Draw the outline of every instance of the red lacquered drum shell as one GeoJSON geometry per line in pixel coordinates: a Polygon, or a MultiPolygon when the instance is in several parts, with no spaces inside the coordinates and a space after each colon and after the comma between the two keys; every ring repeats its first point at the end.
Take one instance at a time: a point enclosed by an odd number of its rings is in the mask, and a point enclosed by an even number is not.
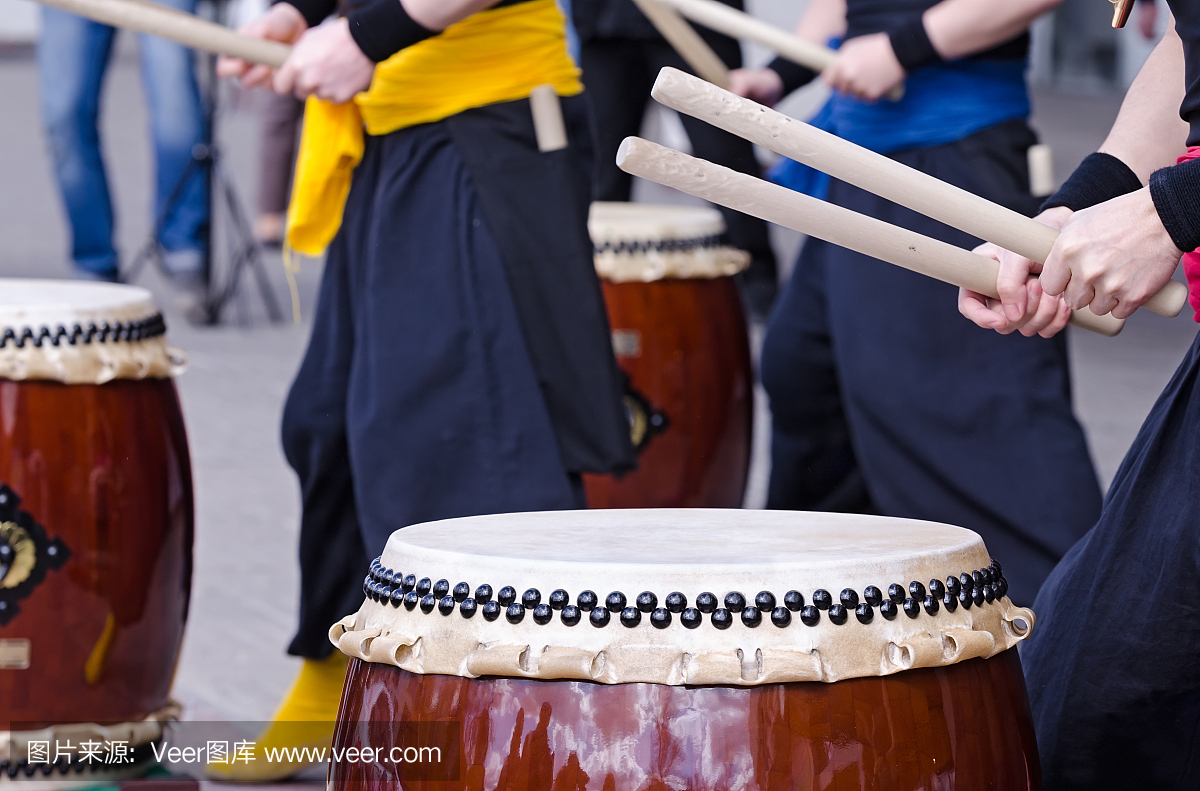
{"type": "Polygon", "coordinates": [[[602,283],[619,364],[629,378],[631,387],[669,422],[661,433],[651,434],[639,456],[639,469],[621,476],[585,475],[588,503],[593,508],[684,507],[741,508],[749,465],[753,389],[749,345],[742,307],[736,284],[730,276],[707,279],[667,279],[650,282],[602,283]]]}
{"type": "Polygon", "coordinates": [[[0,381],[0,483],[7,484],[50,539],[59,538],[71,555],[58,569],[46,569],[43,581],[17,603],[20,612],[0,629],[0,646],[14,647],[29,640],[28,669],[0,669],[0,730],[34,728],[56,723],[137,721],[165,706],[180,647],[189,596],[193,526],[192,485],[187,444],[176,391],[171,379],[116,380],[102,385],[69,385],[48,381],[0,381]]]}
{"type": "Polygon", "coordinates": [[[411,771],[391,762],[331,762],[330,777],[336,788],[379,789],[455,789],[506,791],[720,789],[797,791],[801,789],[864,789],[882,791],[944,788],[958,791],[1040,789],[1040,771],[1024,681],[1015,649],[991,657],[879,677],[858,678],[832,683],[791,683],[744,687],[689,687],[646,684],[599,685],[591,682],[419,675],[388,665],[353,660],[346,684],[334,744],[336,748],[396,745],[400,721],[461,721],[464,761],[455,782],[413,782],[411,771]]]}

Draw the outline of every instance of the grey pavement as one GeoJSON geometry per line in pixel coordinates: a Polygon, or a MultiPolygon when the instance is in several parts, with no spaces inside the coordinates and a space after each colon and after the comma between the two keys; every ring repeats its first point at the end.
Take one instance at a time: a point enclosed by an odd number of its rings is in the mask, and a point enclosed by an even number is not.
{"type": "MultiPolygon", "coordinates": [[[[278,427],[282,403],[307,339],[320,262],[306,261],[299,279],[302,324],[267,324],[255,290],[247,288],[229,323],[213,328],[193,328],[181,316],[170,288],[151,271],[139,281],[154,290],[167,316],[171,341],[190,354],[190,369],[178,381],[189,430],[197,493],[196,567],[192,612],[174,691],[192,718],[252,721],[267,719],[296,671],[296,662],[283,654],[295,620],[298,492],[280,449],[278,427]]],[[[1104,482],[1109,480],[1145,415],[1196,332],[1187,316],[1171,320],[1139,313],[1116,340],[1074,331],[1071,339],[1077,406],[1104,482]]],[[[39,125],[35,68],[32,60],[19,54],[0,57],[0,94],[5,100],[4,120],[0,123],[0,276],[68,277],[68,233],[50,174],[39,125]]],[[[120,248],[127,257],[140,247],[150,228],[150,185],[153,165],[131,36],[123,36],[106,87],[103,111],[103,141],[118,210],[120,248]]],[[[1045,139],[1055,147],[1060,178],[1100,142],[1118,107],[1117,99],[1039,93],[1035,123],[1045,139]]],[[[240,96],[219,127],[227,163],[245,205],[253,205],[257,136],[252,97],[240,96]]],[[[749,505],[762,504],[764,488],[768,416],[761,401],[749,505]]],[[[270,255],[266,261],[276,293],[286,301],[287,289],[278,255],[270,255]]],[[[799,239],[780,233],[781,252],[790,260],[799,239]]]]}

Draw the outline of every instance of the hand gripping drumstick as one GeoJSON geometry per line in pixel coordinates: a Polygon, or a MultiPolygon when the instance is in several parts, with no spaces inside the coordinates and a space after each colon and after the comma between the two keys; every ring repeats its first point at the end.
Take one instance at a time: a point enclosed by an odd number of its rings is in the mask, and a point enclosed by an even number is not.
{"type": "MultiPolygon", "coordinates": [[[[617,153],[617,165],[624,171],[704,199],[951,284],[997,298],[998,262],[986,257],[733,170],[676,151],[636,137],[624,139],[617,153]]],[[[1119,333],[1125,322],[1110,315],[1097,316],[1086,308],[1074,312],[1071,323],[1109,337],[1119,333]]]]}
{"type": "MultiPolygon", "coordinates": [[[[782,57],[820,73],[837,59],[837,52],[827,47],[804,40],[786,31],[715,0],[658,0],[694,22],[734,38],[754,41],[772,50],[782,57]]],[[[889,98],[895,101],[903,97],[904,90],[902,85],[889,92],[889,98]]]]}
{"type": "Polygon", "coordinates": [[[690,67],[702,78],[723,88],[730,87],[728,67],[695,30],[673,9],[665,5],[659,0],[634,0],[635,4],[690,67]]]}
{"type": "MultiPolygon", "coordinates": [[[[663,68],[651,93],[657,101],[682,113],[693,116],[855,186],[1033,260],[1044,263],[1059,232],[1025,216],[862,147],[712,85],[708,85],[676,69],[663,68]]],[[[1178,316],[1187,300],[1188,288],[1181,283],[1172,280],[1142,306],[1166,317],[1178,316]]]]}
{"type": "Polygon", "coordinates": [[[242,35],[223,26],[184,12],[142,0],[36,0],[42,4],[77,14],[97,22],[142,33],[156,35],[204,52],[235,57],[250,62],[277,68],[283,64],[290,52],[290,47],[285,44],[242,35]]]}

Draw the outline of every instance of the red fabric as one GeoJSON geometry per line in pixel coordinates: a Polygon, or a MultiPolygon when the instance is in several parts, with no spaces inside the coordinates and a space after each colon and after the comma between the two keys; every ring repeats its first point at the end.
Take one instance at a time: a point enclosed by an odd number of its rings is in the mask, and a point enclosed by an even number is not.
{"type": "MultiPolygon", "coordinates": [[[[1200,323],[1200,247],[1196,251],[1185,253],[1182,257],[1182,265],[1189,289],[1189,302],[1194,311],[1194,320],[1200,323]]],[[[1200,158],[1200,147],[1189,147],[1187,153],[1178,159],[1177,164],[1200,158]]]]}

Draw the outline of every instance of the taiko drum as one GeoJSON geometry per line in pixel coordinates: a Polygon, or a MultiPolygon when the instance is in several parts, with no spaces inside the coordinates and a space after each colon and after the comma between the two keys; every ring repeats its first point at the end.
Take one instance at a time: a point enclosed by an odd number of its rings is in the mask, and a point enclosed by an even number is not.
{"type": "Polygon", "coordinates": [[[1040,764],[1016,644],[1031,632],[1034,615],[1008,601],[1003,573],[975,533],[946,525],[857,515],[661,509],[523,514],[450,520],[398,530],[364,582],[365,603],[330,631],[335,645],[353,658],[341,702],[329,778],[333,787],[531,791],[641,789],[1040,789],[1040,764]]]}
{"type": "Polygon", "coordinates": [[[585,477],[589,505],[596,508],[660,507],[741,507],[749,462],[753,400],[753,387],[748,338],[741,300],[733,275],[749,264],[748,254],[722,245],[723,221],[715,209],[623,203],[595,203],[589,221],[618,363],[627,377],[625,401],[640,468],[624,475],[590,475],[585,477]]]}
{"type": "Polygon", "coordinates": [[[180,355],[166,346],[163,321],[146,290],[118,285],[9,280],[0,282],[0,542],[0,731],[14,732],[70,723],[135,723],[165,713],[188,607],[193,529],[192,482],[186,436],[172,376],[182,368],[180,355]]]}

